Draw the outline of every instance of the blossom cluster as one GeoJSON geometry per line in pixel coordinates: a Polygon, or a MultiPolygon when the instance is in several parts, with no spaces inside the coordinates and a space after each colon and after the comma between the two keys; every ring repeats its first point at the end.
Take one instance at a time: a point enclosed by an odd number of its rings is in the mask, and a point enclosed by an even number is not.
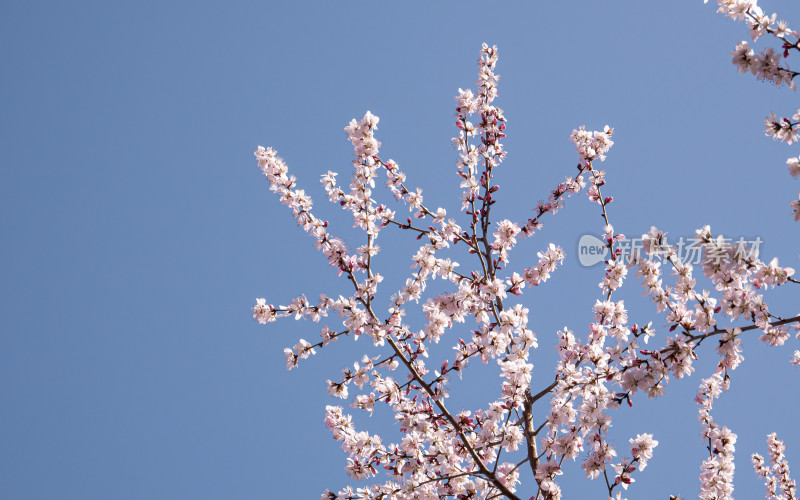
{"type": "Polygon", "coordinates": [[[766,495],[767,499],[786,500],[796,500],[798,497],[797,492],[796,483],[791,477],[788,463],[785,459],[784,453],[786,448],[783,442],[777,438],[776,433],[771,433],[767,438],[770,466],[766,465],[763,457],[755,452],[752,456],[752,461],[755,472],[765,480],[767,490],[766,495]]]}
{"type": "Polygon", "coordinates": [[[722,377],[717,373],[702,381],[696,400],[700,404],[699,417],[702,428],[701,434],[706,441],[709,457],[701,464],[700,482],[701,492],[699,496],[702,500],[732,500],[734,471],[735,467],[733,459],[737,437],[730,429],[715,422],[710,413],[714,399],[719,397],[721,393],[729,388],[729,379],[722,377]]]}
{"type": "MultiPolygon", "coordinates": [[[[658,312],[667,311],[667,318],[676,328],[680,327],[690,339],[704,339],[706,334],[722,334],[717,325],[719,312],[726,315],[733,321],[744,317],[762,332],[761,340],[771,345],[782,345],[790,337],[792,328],[798,330],[797,325],[781,322],[775,324],[761,290],[783,285],[792,280],[795,270],[790,267],[781,267],[776,257],[767,264],[757,258],[754,252],[739,252],[740,248],[721,236],[713,237],[709,225],[696,230],[696,237],[703,255],[703,274],[714,286],[719,295],[715,297],[707,290],[697,293],[693,265],[680,261],[676,247],[666,244],[666,234],[654,227],[643,237],[643,249],[650,258],[633,259],[632,264],[638,268],[637,277],[641,278],[647,294],[656,305],[658,312]],[[661,266],[666,263],[676,277],[675,285],[671,287],[664,286],[661,266]],[[700,337],[691,331],[700,332],[700,337]]],[[[729,354],[736,343],[735,335],[726,330],[729,336],[723,335],[723,344],[734,343],[724,349],[726,355],[721,362],[723,369],[738,366],[738,354],[729,354]]]]}

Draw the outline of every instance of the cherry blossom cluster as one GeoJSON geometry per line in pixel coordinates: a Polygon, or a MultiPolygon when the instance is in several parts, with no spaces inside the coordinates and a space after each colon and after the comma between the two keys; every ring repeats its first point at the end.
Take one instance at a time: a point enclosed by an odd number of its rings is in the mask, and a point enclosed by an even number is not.
{"type": "Polygon", "coordinates": [[[711,281],[719,295],[715,297],[707,290],[699,292],[695,289],[697,281],[694,276],[692,264],[680,262],[675,247],[666,244],[665,233],[653,227],[649,233],[643,236],[643,248],[648,258],[634,258],[629,265],[637,267],[637,277],[641,278],[647,294],[656,305],[658,312],[667,311],[667,318],[675,329],[679,328],[692,340],[702,340],[709,335],[723,334],[722,342],[731,344],[720,351],[725,353],[721,366],[731,368],[738,364],[736,337],[737,333],[717,328],[718,314],[723,312],[732,322],[743,317],[762,331],[761,340],[771,345],[783,345],[791,334],[791,329],[798,330],[796,322],[784,321],[770,313],[763,294],[759,291],[793,282],[794,268],[779,266],[777,258],[773,259],[767,264],[757,258],[754,251],[748,251],[730,243],[723,236],[713,237],[709,225],[696,230],[696,240],[703,253],[703,275],[711,281]],[[667,263],[676,277],[675,286],[666,286],[663,281],[662,263],[667,263]]]}
{"type": "MultiPolygon", "coordinates": [[[[343,406],[327,405],[324,422],[348,457],[345,469],[354,480],[370,484],[324,492],[323,499],[456,499],[527,498],[558,500],[563,496],[559,482],[566,461],[579,461],[586,478],[602,479],[604,494],[619,499],[651,459],[658,442],[646,431],[628,436],[629,454],[615,447],[611,432],[614,411],[631,406],[640,392],[652,398],[662,395],[671,378],[690,376],[704,340],[718,336],[716,373],[704,381],[697,399],[709,454],[701,469],[703,498],[729,498],[732,485],[734,434],[711,419],[712,402],[730,383],[730,374],[743,360],[740,336],[759,329],[763,341],[778,347],[790,340],[800,317],[779,317],[769,310],[762,291],[795,283],[794,269],[760,261],[753,251],[742,257],[723,238],[713,238],[707,225],[696,232],[704,254],[703,277],[715,292],[699,289],[692,265],[681,263],[662,232],[655,228],[642,238],[644,253],[628,261],[621,256],[626,235],[616,232],[609,215],[614,198],[605,194],[605,171],[596,167],[613,147],[611,127],[589,132],[583,125],[569,136],[578,155],[577,171],[551,190],[546,201],[538,201],[528,221],[492,220],[491,213],[500,191],[493,172],[505,161],[506,116],[493,102],[498,97],[497,48],[482,45],[475,90],[459,89],[456,99],[456,172],[461,189],[460,212],[452,218],[444,208],[426,206],[421,189],[412,186],[396,161],[382,158],[376,133],[379,118],[369,112],[344,128],[354,152],[350,184],[343,188],[332,170],[320,177],[328,199],[353,216],[353,227],[363,231],[364,241],[353,251],[332,233],[328,223],[312,214],[312,200],[297,186],[284,161],[270,148],[259,147],[254,154],[271,187],[347,285],[348,292],[311,303],[304,294],[278,306],[258,298],[252,316],[263,325],[284,317],[323,323],[318,341],[300,340],[283,350],[287,369],[323,351],[342,336],[370,338],[375,349],[343,368],[341,375],[327,380],[327,394],[371,415],[381,405],[393,413],[402,436],[394,442],[356,428],[343,406]],[[555,376],[532,377],[538,337],[529,327],[530,309],[516,301],[526,288],[544,285],[566,258],[563,249],[550,242],[537,252],[535,261],[511,269],[511,255],[524,237],[531,237],[542,228],[545,214],[556,215],[569,197],[582,192],[601,214],[603,238],[608,254],[589,325],[559,331],[555,376]],[[447,404],[453,375],[460,377],[473,360],[496,367],[498,387],[491,401],[455,413],[447,404]],[[375,269],[380,234],[406,234],[418,241],[405,282],[391,294],[382,293],[383,276],[375,269]],[[659,313],[663,312],[671,334],[658,338],[652,321],[635,322],[624,301],[615,296],[633,270],[659,313]],[[449,355],[433,361],[432,346],[446,341],[452,348],[449,355]],[[378,202],[375,188],[384,174],[390,201],[378,202]],[[428,283],[441,277],[446,291],[432,295],[428,283]],[[410,307],[420,309],[423,325],[412,326],[410,307]],[[674,284],[666,284],[665,270],[674,276],[674,284]],[[464,260],[452,260],[458,249],[464,260]]],[[[800,365],[800,350],[790,362],[800,365]]],[[[789,169],[800,170],[800,158],[789,169]]]]}
{"type": "Polygon", "coordinates": [[[719,397],[721,393],[729,388],[729,380],[721,376],[717,373],[702,381],[696,400],[700,406],[699,417],[702,428],[701,434],[706,441],[709,456],[701,466],[700,481],[701,481],[699,498],[706,500],[732,500],[733,487],[734,465],[733,457],[737,435],[725,426],[721,426],[715,422],[710,413],[714,399],[719,397]]]}
{"type": "MultiPolygon", "coordinates": [[[[768,34],[779,42],[781,48],[776,51],[773,47],[769,47],[756,54],[747,41],[740,41],[731,53],[733,63],[741,73],[750,72],[760,80],[771,82],[779,87],[785,85],[796,91],[795,77],[800,73],[791,69],[788,64],[782,64],[782,60],[788,58],[791,51],[800,51],[800,32],[789,28],[788,22],[781,20],[776,22],[777,14],[766,15],[757,4],[757,0],[718,0],[719,7],[717,11],[734,20],[743,21],[748,25],[751,38],[753,42],[768,34]]],[[[800,110],[791,117],[779,117],[772,111],[764,121],[766,135],[790,145],[798,140],[800,132],[800,110]]],[[[800,221],[800,191],[797,199],[790,202],[790,207],[795,221],[800,221]]],[[[791,175],[797,178],[798,170],[797,158],[790,158],[787,162],[791,175]]]]}
{"type": "Polygon", "coordinates": [[[501,164],[506,155],[501,139],[505,138],[506,121],[502,109],[496,107],[491,104],[498,95],[497,84],[500,78],[494,71],[498,58],[497,48],[483,44],[478,62],[479,66],[477,85],[477,93],[467,90],[459,89],[455,116],[459,134],[452,140],[459,153],[460,159],[457,164],[459,176],[463,179],[460,186],[463,190],[462,195],[462,209],[473,218],[473,225],[477,223],[481,216],[492,203],[492,194],[497,191],[497,186],[490,186],[493,169],[501,164]],[[473,114],[479,115],[475,123],[468,119],[473,114]],[[476,178],[481,163],[484,167],[480,177],[476,178]],[[480,138],[471,143],[470,138],[480,138]],[[479,194],[483,189],[484,195],[479,194]]]}
{"type": "Polygon", "coordinates": [[[769,499],[784,500],[796,500],[798,497],[796,483],[790,476],[789,466],[785,459],[784,453],[786,448],[783,442],[777,438],[776,432],[767,436],[767,441],[770,466],[766,465],[763,457],[755,452],[752,456],[752,461],[755,472],[765,480],[767,490],[766,497],[769,499]]]}
{"type": "Polygon", "coordinates": [[[624,489],[627,489],[628,485],[635,481],[629,475],[637,469],[642,470],[647,466],[648,460],[652,458],[653,454],[653,449],[658,445],[658,441],[654,440],[652,434],[640,434],[629,440],[630,444],[631,458],[626,457],[621,460],[619,464],[613,466],[617,475],[615,479],[615,484],[621,484],[624,489]]]}
{"type": "Polygon", "coordinates": [[[796,85],[793,79],[796,74],[787,67],[781,67],[781,61],[782,57],[781,53],[775,53],[774,49],[770,47],[756,54],[748,42],[742,41],[736,44],[735,50],[731,52],[733,64],[737,66],[740,73],[750,72],[758,79],[771,82],[778,86],[785,85],[792,89],[796,89],[796,85]]]}
{"type": "Polygon", "coordinates": [[[578,152],[581,163],[587,164],[596,159],[603,161],[606,159],[605,153],[609,151],[613,143],[610,138],[613,131],[610,127],[605,126],[603,131],[587,132],[583,125],[577,130],[573,130],[569,140],[575,144],[575,150],[578,152]]]}
{"type": "MultiPolygon", "coordinates": [[[[773,111],[764,121],[765,129],[765,135],[772,137],[775,140],[779,140],[790,145],[794,142],[798,142],[798,135],[800,131],[797,126],[800,125],[800,110],[792,116],[792,121],[786,117],[777,117],[773,111]]],[[[790,173],[792,172],[790,163],[791,159],[786,162],[790,165],[790,173]]]]}

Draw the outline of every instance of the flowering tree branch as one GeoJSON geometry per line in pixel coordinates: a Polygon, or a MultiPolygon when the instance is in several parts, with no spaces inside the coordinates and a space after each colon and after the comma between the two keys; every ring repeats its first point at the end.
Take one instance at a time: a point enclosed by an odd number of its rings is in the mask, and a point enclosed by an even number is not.
{"type": "Polygon", "coordinates": [[[760,476],[765,479],[767,490],[766,497],[770,499],[783,500],[797,500],[797,496],[796,483],[790,476],[789,466],[784,457],[785,445],[777,437],[775,432],[767,436],[767,442],[769,450],[769,457],[770,465],[766,466],[763,457],[756,453],[752,454],[752,461],[755,472],[760,476]]]}
{"type": "MultiPolygon", "coordinates": [[[[795,78],[799,73],[790,69],[788,65],[781,65],[781,59],[788,58],[791,52],[800,50],[800,32],[789,28],[788,22],[782,20],[776,22],[777,16],[774,12],[770,17],[758,6],[756,0],[718,0],[719,7],[717,12],[721,13],[732,19],[745,22],[749,27],[750,35],[753,42],[766,35],[770,35],[778,41],[781,49],[776,52],[771,46],[756,54],[747,41],[740,41],[732,52],[734,65],[738,67],[740,73],[751,72],[757,79],[773,83],[778,87],[785,85],[796,91],[795,78]]],[[[791,117],[778,117],[773,111],[764,121],[766,135],[790,145],[798,140],[800,132],[800,110],[791,117]]],[[[786,161],[791,176],[795,178],[800,175],[800,158],[794,156],[786,161]]],[[[800,199],[790,202],[795,221],[800,221],[800,199]]]]}
{"type": "MultiPolygon", "coordinates": [[[[301,341],[284,351],[288,370],[344,336],[368,336],[380,355],[364,355],[336,381],[327,380],[329,394],[371,414],[378,403],[389,406],[403,436],[397,443],[384,444],[383,437],[358,430],[341,406],[326,406],[325,423],[348,456],[346,471],[357,481],[378,477],[380,482],[323,494],[327,499],[498,498],[560,499],[562,494],[558,481],[566,461],[583,458],[582,469],[589,479],[604,477],[603,493],[618,500],[651,458],[658,443],[649,432],[629,437],[629,451],[620,456],[609,438],[613,410],[632,404],[640,391],[652,398],[662,395],[670,379],[691,375],[702,345],[711,337],[719,337],[717,370],[702,382],[697,400],[709,455],[701,467],[701,498],[725,499],[732,493],[734,433],[711,418],[712,403],[730,385],[731,373],[743,360],[740,336],[759,330],[762,342],[782,346],[800,326],[800,315],[772,313],[761,292],[796,282],[793,269],[759,259],[756,250],[713,235],[707,225],[697,230],[692,249],[703,257],[702,276],[715,291],[699,289],[692,264],[683,262],[665,233],[654,227],[642,239],[642,248],[628,259],[621,248],[630,241],[611,224],[613,197],[604,195],[605,171],[599,168],[613,144],[611,127],[589,132],[582,125],[569,136],[579,157],[575,172],[551,190],[547,201],[537,202],[533,216],[522,223],[490,218],[500,190],[494,176],[505,160],[506,116],[494,103],[498,95],[497,48],[482,45],[476,90],[458,90],[455,118],[461,217],[449,217],[446,209],[426,206],[420,189],[411,187],[396,161],[379,156],[381,144],[376,137],[378,117],[369,112],[344,128],[354,149],[353,173],[348,190],[339,186],[334,171],[322,175],[321,181],[329,200],[353,215],[354,226],[365,232],[363,244],[353,251],[312,213],[313,204],[274,149],[259,147],[254,155],[270,186],[350,288],[348,294],[335,298],[324,295],[313,305],[303,294],[282,307],[257,298],[253,318],[264,324],[286,316],[318,322],[336,313],[342,327],[323,326],[319,342],[301,341]],[[529,309],[514,301],[526,288],[543,285],[564,261],[564,251],[551,243],[537,253],[538,261],[511,270],[511,256],[519,239],[536,236],[545,214],[556,214],[573,194],[583,193],[601,209],[603,245],[608,253],[591,322],[576,333],[568,328],[558,332],[558,360],[553,381],[538,391],[532,390],[533,350],[538,347],[537,335],[527,327],[529,309]],[[374,268],[381,231],[391,225],[393,235],[410,235],[421,244],[412,257],[412,274],[389,299],[385,313],[378,306],[378,290],[384,277],[374,268]],[[447,405],[450,380],[476,361],[497,363],[500,383],[495,399],[455,414],[447,405]],[[624,300],[615,300],[614,293],[623,286],[632,269],[659,313],[664,313],[670,334],[650,349],[643,346],[658,337],[652,323],[630,323],[624,300]],[[412,213],[404,219],[372,193],[381,174],[396,204],[412,213]],[[452,344],[454,353],[429,367],[430,347],[444,339],[452,344]],[[415,330],[405,319],[410,306],[419,302],[425,325],[415,330]],[[429,281],[439,278],[449,283],[449,292],[425,294],[429,281]],[[458,249],[465,249],[465,269],[450,257],[458,249]],[[522,494],[522,472],[533,480],[522,494]]],[[[773,55],[744,53],[749,68],[760,65],[755,75],[793,85],[794,71],[773,65],[773,55]]],[[[770,33],[798,50],[796,33],[764,23],[753,1],[741,12],[756,32],[770,33]]],[[[776,477],[781,460],[756,471],[776,477]]],[[[720,2],[730,15],[739,2],[720,2]]],[[[791,362],[800,365],[799,350],[791,362]]]]}

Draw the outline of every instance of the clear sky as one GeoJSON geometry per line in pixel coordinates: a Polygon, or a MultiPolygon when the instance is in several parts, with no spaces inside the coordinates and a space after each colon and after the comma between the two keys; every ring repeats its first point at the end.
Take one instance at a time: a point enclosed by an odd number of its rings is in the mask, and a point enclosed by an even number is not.
{"type": "MultiPolygon", "coordinates": [[[[615,126],[615,145],[605,163],[612,221],[619,232],[637,236],[655,224],[678,238],[708,223],[714,233],[762,239],[762,255],[799,269],[800,234],[787,206],[800,189],[786,172],[785,159],[799,151],[764,137],[762,121],[770,110],[790,115],[797,109],[797,94],[738,75],[728,52],[747,35],[745,26],[723,18],[702,1],[424,2],[182,2],[0,2],[0,121],[2,297],[0,311],[0,497],[33,499],[238,498],[312,498],[350,483],[343,470],[345,457],[322,423],[324,405],[341,403],[325,394],[325,382],[362,355],[368,344],[345,341],[287,373],[282,348],[318,336],[318,325],[285,321],[263,327],[250,318],[256,296],[283,305],[299,293],[339,295],[347,290],[268,189],[251,153],[259,145],[276,147],[325,215],[346,239],[355,235],[345,214],[327,204],[317,176],[332,169],[347,180],[352,152],[342,127],[368,109],[379,115],[383,156],[395,159],[431,204],[458,213],[453,120],[455,91],[473,85],[481,41],[499,46],[500,106],[507,111],[509,156],[498,175],[501,214],[521,221],[574,167],[577,157],[567,139],[572,128],[615,126]]],[[[748,463],[750,452],[766,453],[765,435],[776,430],[786,442],[795,477],[800,473],[799,372],[787,364],[793,349],[770,349],[752,338],[745,341],[745,360],[713,415],[737,433],[736,497],[761,499],[764,490],[748,463]]],[[[545,223],[542,233],[518,246],[515,263],[523,266],[551,241],[567,251],[567,263],[546,285],[522,297],[542,345],[534,358],[534,388],[552,381],[553,338],[560,327],[585,331],[603,270],[581,268],[575,255],[579,236],[600,229],[598,211],[582,195],[545,223]]],[[[629,436],[650,431],[661,444],[629,492],[629,498],[695,497],[703,451],[693,398],[701,378],[710,374],[717,358],[706,349],[694,377],[669,384],[666,397],[615,413],[615,441],[622,451],[629,436]]],[[[454,392],[454,404],[478,409],[499,382],[494,373],[478,371],[454,392]]],[[[412,245],[402,242],[377,265],[387,276],[387,295],[406,276],[412,245]]],[[[653,321],[663,342],[665,320],[642,298],[639,284],[631,277],[624,297],[637,322],[653,321]]],[[[562,483],[567,498],[602,498],[603,487],[572,470],[574,480],[562,483]]],[[[800,28],[800,4],[793,0],[762,0],[763,7],[800,28]]],[[[788,290],[769,304],[779,314],[797,314],[798,292],[788,290]]],[[[394,432],[378,414],[356,419],[363,429],[394,432]]]]}

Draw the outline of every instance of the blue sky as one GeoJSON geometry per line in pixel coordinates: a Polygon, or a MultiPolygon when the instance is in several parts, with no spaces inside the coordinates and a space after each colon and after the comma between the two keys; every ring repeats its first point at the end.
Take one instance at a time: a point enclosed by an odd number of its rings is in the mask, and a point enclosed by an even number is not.
{"type": "MultiPolygon", "coordinates": [[[[0,340],[0,497],[8,498],[318,498],[323,489],[347,485],[343,454],[322,423],[324,405],[339,402],[325,395],[325,381],[362,356],[367,344],[342,343],[287,373],[282,348],[318,336],[317,325],[284,321],[264,328],[250,318],[255,296],[284,304],[299,293],[336,295],[347,290],[268,189],[251,153],[259,145],[275,147],[343,237],[355,237],[346,214],[327,204],[317,176],[332,169],[347,179],[352,152],[342,127],[368,109],[380,116],[382,155],[395,159],[431,205],[457,212],[456,154],[450,144],[456,90],[473,85],[481,41],[499,46],[500,106],[507,112],[509,157],[497,176],[503,188],[496,212],[519,220],[575,167],[576,155],[567,139],[572,128],[615,126],[615,144],[605,164],[616,230],[638,236],[654,224],[678,237],[709,223],[714,233],[763,239],[762,254],[799,269],[800,236],[787,207],[799,188],[786,171],[784,160],[798,151],[764,137],[762,121],[769,111],[793,115],[798,95],[737,74],[728,54],[747,31],[700,2],[627,2],[408,3],[404,5],[366,2],[139,2],[125,6],[104,2],[2,2],[0,17],[2,203],[3,263],[0,340]]],[[[800,472],[799,372],[788,365],[791,349],[771,349],[750,338],[731,390],[718,402],[715,418],[738,433],[736,491],[739,498],[762,498],[764,489],[749,467],[750,452],[766,453],[765,434],[776,431],[787,441],[789,462],[800,472]]],[[[716,359],[707,350],[694,377],[671,383],[665,397],[614,415],[619,448],[635,433],[653,432],[661,444],[629,492],[629,498],[666,498],[670,494],[696,495],[703,451],[693,398],[701,377],[710,374],[716,359]]],[[[542,345],[535,358],[534,386],[552,378],[552,340],[558,328],[586,329],[602,270],[580,268],[576,255],[578,238],[600,227],[595,208],[582,196],[545,222],[545,230],[516,249],[520,267],[551,241],[565,248],[568,263],[545,286],[523,296],[542,345]]],[[[454,404],[477,409],[498,382],[493,373],[476,370],[454,394],[454,404]]],[[[404,279],[412,245],[403,242],[382,257],[388,284],[404,279]]],[[[666,323],[640,296],[640,286],[631,278],[624,298],[639,322],[666,323]]],[[[576,477],[563,485],[567,498],[602,497],[602,486],[576,477]]],[[[797,314],[798,292],[787,289],[769,304],[779,314],[797,314]]],[[[800,7],[790,0],[761,2],[798,27],[800,7]]],[[[367,430],[394,430],[377,416],[356,419],[367,430]]]]}

